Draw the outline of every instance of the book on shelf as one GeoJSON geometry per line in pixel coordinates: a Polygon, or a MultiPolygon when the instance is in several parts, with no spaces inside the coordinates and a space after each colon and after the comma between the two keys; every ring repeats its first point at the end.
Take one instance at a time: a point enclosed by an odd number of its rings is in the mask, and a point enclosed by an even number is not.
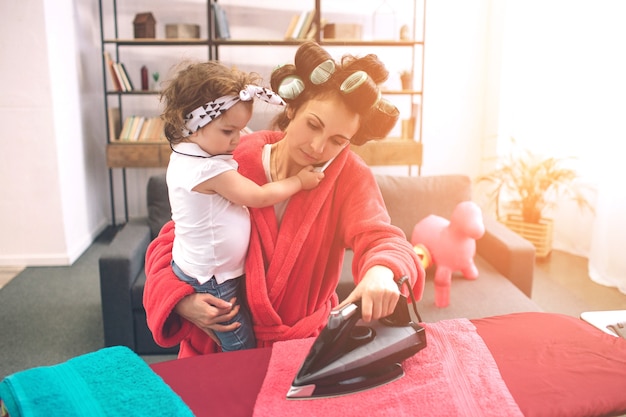
{"type": "Polygon", "coordinates": [[[284,39],[288,40],[293,38],[293,33],[296,26],[299,20],[299,15],[295,13],[292,17],[290,22],[286,30],[284,35],[284,39]]]}
{"type": "Polygon", "coordinates": [[[139,132],[137,140],[143,140],[149,137],[148,134],[150,128],[155,118],[145,118],[145,119],[139,132]]]}
{"type": "Polygon", "coordinates": [[[146,119],[147,118],[143,117],[139,116],[140,117],[136,117],[131,130],[130,137],[129,139],[132,141],[136,141],[139,140],[140,133],[143,125],[146,119]]]}
{"type": "Polygon", "coordinates": [[[116,75],[116,76],[119,81],[120,85],[120,90],[118,91],[126,92],[127,88],[122,75],[120,67],[119,67],[118,63],[114,62],[113,65],[113,70],[116,75]]]}
{"type": "Polygon", "coordinates": [[[120,142],[121,141],[128,140],[129,138],[129,134],[131,127],[132,124],[135,117],[136,116],[130,116],[126,117],[123,124],[119,137],[120,142]]]}
{"type": "Polygon", "coordinates": [[[104,53],[105,62],[110,78],[112,85],[114,91],[122,91],[122,86],[121,81],[115,69],[115,63],[112,59],[109,53],[106,50],[104,53]]]}
{"type": "Polygon", "coordinates": [[[134,87],[131,79],[128,73],[124,64],[118,61],[117,65],[119,69],[120,74],[121,74],[125,89],[126,92],[134,91],[134,87]]]}
{"type": "Polygon", "coordinates": [[[300,31],[298,34],[298,39],[303,39],[307,38],[307,36],[312,26],[315,15],[315,11],[313,10],[309,10],[306,14],[304,22],[300,31]]]}
{"type": "Polygon", "coordinates": [[[314,37],[318,26],[314,23],[316,14],[315,10],[304,10],[299,14],[293,16],[283,38],[289,40],[306,39],[310,39],[314,37]]]}
{"type": "Polygon", "coordinates": [[[131,79],[123,63],[117,62],[112,59],[110,54],[106,51],[104,53],[106,67],[107,67],[112,84],[113,90],[120,92],[129,92],[135,90],[131,79]]]}
{"type": "Polygon", "coordinates": [[[318,30],[317,22],[313,21],[308,31],[304,37],[304,39],[311,40],[315,39],[315,36],[318,30]]]}
{"type": "Polygon", "coordinates": [[[298,15],[298,19],[294,27],[292,32],[289,37],[289,39],[298,39],[299,35],[301,31],[307,16],[308,12],[309,11],[305,10],[298,15]]]}
{"type": "Polygon", "coordinates": [[[157,141],[166,142],[167,140],[164,131],[164,121],[159,117],[155,117],[151,119],[151,123],[150,130],[146,133],[146,137],[139,140],[157,141]]]}
{"type": "Polygon", "coordinates": [[[125,119],[118,141],[125,142],[138,142],[145,141],[149,142],[160,141],[167,141],[164,132],[164,123],[160,117],[148,117],[132,115],[125,119]]]}
{"type": "Polygon", "coordinates": [[[219,4],[214,2],[210,5],[213,9],[214,25],[215,29],[214,31],[216,38],[221,39],[230,39],[230,31],[227,16],[225,11],[219,4]]]}
{"type": "Polygon", "coordinates": [[[136,134],[136,130],[140,120],[143,117],[135,115],[129,115],[125,120],[119,138],[120,141],[133,141],[136,134]]]}
{"type": "Polygon", "coordinates": [[[120,122],[121,121],[120,114],[120,109],[117,107],[110,107],[107,110],[108,116],[109,141],[113,141],[117,139],[121,133],[120,122]]]}
{"type": "Polygon", "coordinates": [[[164,122],[160,117],[157,122],[156,131],[157,134],[154,137],[161,141],[168,141],[164,131],[164,122]]]}

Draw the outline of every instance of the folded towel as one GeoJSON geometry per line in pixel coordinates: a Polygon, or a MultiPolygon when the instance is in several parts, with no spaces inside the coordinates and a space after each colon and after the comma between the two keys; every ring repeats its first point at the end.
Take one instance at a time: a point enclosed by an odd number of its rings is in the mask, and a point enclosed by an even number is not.
{"type": "Polygon", "coordinates": [[[339,397],[310,400],[286,400],[286,394],[314,338],[274,343],[268,371],[255,405],[254,416],[302,416],[340,415],[344,417],[370,415],[375,411],[376,416],[506,416],[523,416],[501,377],[493,357],[472,323],[464,318],[424,325],[427,336],[427,347],[403,363],[405,376],[388,384],[367,391],[339,397]]]}
{"type": "Polygon", "coordinates": [[[177,394],[138,356],[127,347],[117,346],[76,357],[58,365],[33,368],[7,376],[0,384],[0,397],[5,405],[10,417],[51,416],[157,416],[194,416],[191,411],[177,394]]]}

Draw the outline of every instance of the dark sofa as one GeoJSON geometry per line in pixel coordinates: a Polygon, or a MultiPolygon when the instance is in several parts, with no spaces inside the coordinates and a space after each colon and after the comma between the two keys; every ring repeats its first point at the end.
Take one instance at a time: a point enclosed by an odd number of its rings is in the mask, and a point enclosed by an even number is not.
{"type": "MultiPolygon", "coordinates": [[[[142,302],[145,279],[144,264],[147,246],[170,216],[170,211],[164,175],[150,177],[147,188],[148,218],[130,220],[117,234],[99,260],[101,293],[105,342],[106,346],[125,345],[141,354],[159,354],[177,351],[158,347],[154,342],[146,324],[146,317],[142,302]]],[[[531,244],[493,219],[485,217],[486,233],[477,243],[476,263],[479,270],[479,279],[466,281],[460,274],[453,277],[450,306],[441,309],[434,305],[434,285],[432,281],[432,271],[428,271],[424,295],[418,306],[422,319],[427,322],[459,317],[475,318],[524,311],[541,311],[531,299],[535,251],[531,244]]],[[[457,175],[410,177],[379,176],[377,180],[393,223],[403,229],[406,235],[410,236],[414,225],[421,219],[429,214],[436,214],[448,218],[457,203],[471,199],[471,181],[467,176],[457,175]]],[[[348,250],[340,284],[337,290],[341,300],[353,287],[351,272],[352,253],[348,250]]]]}

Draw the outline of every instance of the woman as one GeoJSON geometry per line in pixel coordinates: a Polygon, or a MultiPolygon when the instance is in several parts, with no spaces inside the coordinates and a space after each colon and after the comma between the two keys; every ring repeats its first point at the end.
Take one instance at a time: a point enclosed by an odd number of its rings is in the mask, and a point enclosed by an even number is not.
{"type": "MultiPolygon", "coordinates": [[[[272,207],[250,209],[251,235],[246,264],[245,292],[252,317],[258,346],[268,346],[277,341],[316,336],[325,324],[330,311],[338,302],[335,290],[340,276],[345,248],[354,250],[353,272],[356,288],[340,305],[360,300],[363,320],[371,321],[391,314],[399,298],[400,291],[394,279],[408,276],[416,297],[421,298],[424,274],[416,254],[400,229],[392,226],[374,177],[362,160],[347,148],[350,143],[360,145],[369,140],[383,138],[397,121],[397,109],[381,98],[377,85],[384,81],[389,74],[374,54],[359,58],[347,56],[337,65],[318,44],[311,42],[302,45],[296,53],[295,64],[277,68],[272,74],[271,85],[287,103],[286,111],[275,120],[278,131],[260,131],[243,138],[234,155],[239,164],[239,172],[260,185],[294,175],[309,164],[324,169],[325,177],[316,189],[298,192],[286,202],[272,207]]],[[[170,269],[173,227],[170,221],[150,246],[146,258],[147,281],[144,292],[144,302],[149,326],[157,343],[163,346],[180,345],[179,358],[217,351],[214,332],[231,330],[239,324],[221,325],[236,314],[235,300],[223,301],[206,294],[194,293],[193,288],[177,279],[170,269]]]]}

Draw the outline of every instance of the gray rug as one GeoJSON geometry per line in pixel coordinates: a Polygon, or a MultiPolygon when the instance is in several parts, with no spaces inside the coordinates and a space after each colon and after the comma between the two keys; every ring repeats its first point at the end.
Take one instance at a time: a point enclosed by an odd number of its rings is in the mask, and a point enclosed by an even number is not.
{"type": "Polygon", "coordinates": [[[36,366],[57,364],[78,355],[94,351],[104,347],[98,268],[98,259],[102,249],[108,245],[113,232],[109,230],[101,235],[96,241],[71,267],[28,267],[14,278],[0,290],[0,380],[9,374],[36,366]]]}

